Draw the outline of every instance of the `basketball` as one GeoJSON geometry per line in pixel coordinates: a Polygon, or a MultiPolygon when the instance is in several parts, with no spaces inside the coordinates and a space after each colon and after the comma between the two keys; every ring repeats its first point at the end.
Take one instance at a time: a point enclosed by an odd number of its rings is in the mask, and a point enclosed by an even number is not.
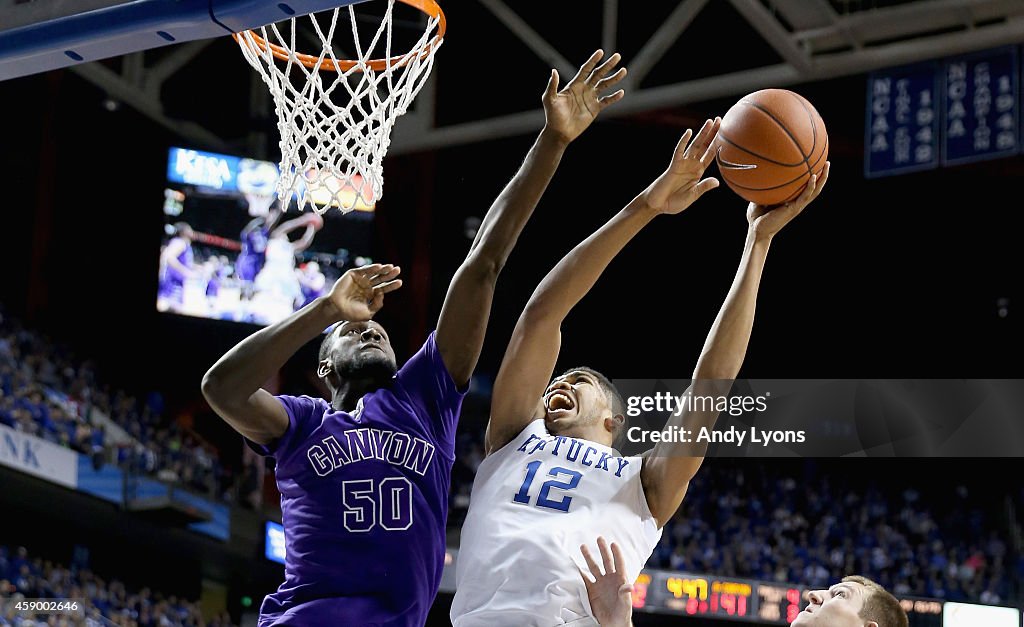
{"type": "Polygon", "coordinates": [[[826,163],[828,152],[828,138],[823,120],[810,102],[794,92],[780,89],[767,89],[748,94],[731,107],[722,120],[718,141],[717,160],[722,179],[742,198],[761,205],[776,205],[794,200],[804,190],[812,174],[820,175],[826,163]]]}

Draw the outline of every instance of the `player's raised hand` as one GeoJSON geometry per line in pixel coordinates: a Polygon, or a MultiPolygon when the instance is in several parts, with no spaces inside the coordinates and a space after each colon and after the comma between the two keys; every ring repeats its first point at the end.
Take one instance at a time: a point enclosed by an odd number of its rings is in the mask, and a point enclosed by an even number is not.
{"type": "Polygon", "coordinates": [[[546,120],[546,128],[567,142],[574,140],[588,127],[602,110],[621,99],[625,92],[621,89],[603,97],[599,95],[626,76],[626,67],[611,73],[622,57],[616,52],[604,62],[598,65],[604,55],[604,50],[596,50],[583,65],[575,77],[559,92],[559,75],[556,69],[552,71],[550,79],[542,98],[546,120]]]}
{"type": "Polygon", "coordinates": [[[694,138],[691,129],[687,129],[678,143],[669,166],[643,193],[644,200],[648,206],[660,213],[675,214],[684,210],[706,192],[719,186],[719,182],[715,177],[701,178],[714,157],[713,147],[721,124],[721,117],[706,121],[694,138]]]}
{"type": "Polygon", "coordinates": [[[584,580],[594,617],[602,627],[629,627],[632,613],[632,583],[627,581],[624,569],[624,558],[618,545],[613,542],[610,546],[602,536],[597,541],[604,565],[603,569],[595,562],[587,546],[582,544],[580,549],[595,580],[593,583],[581,569],[580,573],[584,580]]]}
{"type": "Polygon", "coordinates": [[[791,202],[774,206],[767,206],[750,203],[747,210],[747,217],[749,228],[757,239],[764,240],[769,240],[781,229],[804,210],[821,192],[827,181],[830,169],[830,164],[827,160],[820,176],[813,175],[801,195],[791,202]]]}
{"type": "Polygon", "coordinates": [[[337,309],[338,320],[357,321],[368,320],[382,308],[384,295],[401,287],[402,281],[397,278],[400,273],[400,267],[389,264],[372,264],[348,270],[336,281],[327,297],[329,302],[337,309]]]}

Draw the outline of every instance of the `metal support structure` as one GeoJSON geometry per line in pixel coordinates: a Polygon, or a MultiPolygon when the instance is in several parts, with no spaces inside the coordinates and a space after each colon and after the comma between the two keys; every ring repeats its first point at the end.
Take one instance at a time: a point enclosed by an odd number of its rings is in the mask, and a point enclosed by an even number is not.
{"type": "MultiPolygon", "coordinates": [[[[959,31],[924,37],[912,37],[873,47],[861,47],[851,40],[859,31],[852,27],[848,17],[838,17],[838,23],[826,27],[847,38],[845,47],[853,49],[833,53],[808,55],[806,64],[797,65],[787,62],[667,85],[653,86],[631,91],[628,97],[603,115],[615,117],[747,93],[769,87],[784,87],[801,83],[863,73],[878,69],[1024,42],[1024,17],[1011,16],[1006,20],[959,31]],[[850,29],[850,35],[842,35],[844,29],[850,29]]],[[[392,155],[507,137],[530,132],[541,128],[544,118],[542,110],[533,110],[489,119],[437,128],[423,134],[397,138],[389,151],[392,155]]],[[[987,5],[990,9],[993,3],[982,0],[935,0],[945,5],[987,5]]],[[[644,65],[657,61],[652,47],[644,59],[644,65]]],[[[631,75],[635,75],[636,60],[627,62],[631,75]]],[[[907,12],[905,6],[885,10],[907,12]]],[[[903,24],[911,32],[917,27],[913,24],[903,24]]],[[[857,17],[873,24],[876,18],[857,17]]],[[[1024,12],[1024,1],[1014,7],[1024,12]]],[[[822,13],[821,18],[827,22],[828,16],[822,13]]]]}
{"type": "Polygon", "coordinates": [[[168,78],[179,71],[202,51],[210,45],[214,40],[198,40],[179,45],[158,62],[147,69],[144,78],[144,84],[148,92],[154,96],[159,96],[159,89],[168,78]]]}
{"type": "Polygon", "coordinates": [[[606,51],[612,51],[616,49],[617,45],[618,5],[618,0],[604,0],[602,28],[602,48],[606,51]]]}
{"type": "Polygon", "coordinates": [[[193,122],[173,119],[165,115],[162,104],[158,98],[153,97],[152,93],[141,88],[139,84],[133,83],[100,63],[96,62],[72,66],[72,71],[104,90],[113,98],[134,108],[154,121],[194,143],[215,150],[227,151],[227,142],[209,130],[193,122]]]}
{"type": "Polygon", "coordinates": [[[575,75],[576,68],[570,63],[550,44],[540,35],[524,20],[501,0],[479,0],[483,5],[539,57],[552,67],[558,70],[566,81],[575,75]]]}
{"type": "Polygon", "coordinates": [[[705,6],[709,0],[683,0],[651,37],[634,58],[626,63],[629,70],[629,85],[638,85],[691,23],[705,6]]]}
{"type": "Polygon", "coordinates": [[[811,59],[800,49],[786,29],[759,0],[730,0],[731,4],[749,23],[779,54],[785,61],[801,72],[808,72],[811,68],[811,59]]]}
{"type": "MultiPolygon", "coordinates": [[[[651,27],[645,43],[632,58],[626,58],[628,97],[607,112],[610,116],[621,116],[741,94],[758,89],[862,73],[882,68],[1024,42],[1024,0],[931,0],[839,14],[829,0],[729,0],[730,4],[778,54],[784,62],[671,84],[651,84],[649,74],[711,0],[679,0],[666,19],[651,27]]],[[[192,143],[216,150],[230,150],[225,139],[193,122],[171,119],[164,112],[159,92],[164,82],[196,57],[210,42],[197,40],[169,50],[147,68],[142,52],[124,57],[119,73],[100,63],[77,65],[73,71],[192,143]]],[[[539,109],[437,128],[434,91],[437,84],[433,76],[419,95],[412,111],[398,122],[390,153],[399,154],[510,136],[533,131],[544,123],[543,112],[539,109]]],[[[498,24],[510,30],[526,48],[569,79],[576,71],[558,49],[531,26],[526,9],[514,11],[507,0],[479,0],[498,24]]],[[[599,31],[592,34],[608,52],[618,48],[626,6],[618,0],[576,0],[600,12],[599,31]]],[[[266,102],[254,101],[251,116],[258,118],[266,102]]],[[[19,5],[23,20],[30,19],[29,5],[19,5]]],[[[252,137],[250,142],[266,144],[266,138],[252,137]]],[[[102,3],[110,0],[79,0],[86,3],[102,3]]],[[[447,71],[443,63],[434,73],[447,71]]]]}

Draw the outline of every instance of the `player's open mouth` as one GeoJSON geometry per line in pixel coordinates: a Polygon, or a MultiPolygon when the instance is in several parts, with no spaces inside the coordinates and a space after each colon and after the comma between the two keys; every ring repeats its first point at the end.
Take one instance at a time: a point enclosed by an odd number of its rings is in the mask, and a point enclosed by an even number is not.
{"type": "Polygon", "coordinates": [[[576,405],[575,401],[569,394],[562,390],[556,390],[549,393],[545,399],[545,406],[549,413],[557,412],[570,411],[574,409],[576,405]]]}
{"type": "Polygon", "coordinates": [[[380,345],[376,344],[367,344],[362,347],[361,350],[372,349],[376,349],[382,351],[380,352],[384,352],[384,350],[380,345]]]}

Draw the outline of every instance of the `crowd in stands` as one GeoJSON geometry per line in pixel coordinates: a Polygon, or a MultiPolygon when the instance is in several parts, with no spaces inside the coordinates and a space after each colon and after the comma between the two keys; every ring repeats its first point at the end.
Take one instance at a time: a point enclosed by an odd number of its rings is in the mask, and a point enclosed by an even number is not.
{"type": "MultiPolygon", "coordinates": [[[[1023,504],[1024,490],[1015,494],[1007,490],[1000,499],[976,494],[987,479],[965,475],[960,483],[932,485],[932,478],[914,474],[894,478],[891,472],[851,472],[851,461],[825,460],[800,462],[750,459],[708,459],[692,482],[679,512],[664,528],[662,539],[646,566],[652,568],[826,587],[848,574],[862,574],[874,578],[895,594],[991,604],[1020,605],[1024,600],[1024,552],[1012,546],[1015,535],[1000,518],[1008,500],[1023,504]]],[[[469,505],[472,480],[484,454],[477,428],[460,433],[453,476],[450,523],[460,526],[469,505]]]]}
{"type": "Polygon", "coordinates": [[[24,547],[12,548],[0,546],[0,627],[31,627],[47,625],[70,625],[90,627],[108,627],[113,624],[122,627],[230,627],[232,623],[229,615],[225,612],[208,619],[203,618],[198,603],[171,595],[166,596],[146,588],[133,589],[116,579],[108,580],[88,569],[86,564],[73,564],[69,567],[32,557],[24,547]],[[83,602],[78,614],[61,614],[57,613],[35,614],[17,609],[16,603],[25,599],[60,599],[83,602]]]}
{"type": "MultiPolygon", "coordinates": [[[[1024,490],[1018,485],[1000,499],[977,499],[978,482],[969,476],[942,486],[941,493],[921,494],[928,482],[923,477],[837,472],[826,460],[801,464],[718,459],[708,461],[695,478],[678,513],[665,527],[661,542],[648,563],[648,567],[819,586],[827,585],[852,572],[871,576],[897,594],[993,604],[1020,604],[1024,599],[1024,560],[1018,524],[1000,518],[1001,500],[1016,505],[1016,516],[1024,516],[1024,490]]],[[[260,477],[251,463],[234,476],[221,465],[216,450],[165,417],[163,401],[156,392],[142,399],[100,383],[94,362],[80,361],[45,337],[4,317],[0,308],[0,423],[95,457],[98,463],[110,463],[226,498],[241,492],[243,502],[259,507],[260,477]],[[97,412],[107,416],[129,436],[115,444],[95,417],[97,412]]],[[[456,536],[468,508],[473,479],[483,456],[482,435],[487,403],[484,398],[471,411],[467,402],[462,420],[451,487],[449,527],[456,536]]]]}
{"type": "Polygon", "coordinates": [[[92,457],[96,468],[108,463],[218,498],[229,498],[235,493],[231,488],[245,480],[245,470],[235,478],[221,464],[216,449],[165,416],[164,400],[157,391],[140,398],[99,381],[96,362],[77,360],[70,352],[39,332],[26,328],[4,314],[0,306],[0,424],[75,450],[92,457]],[[113,438],[99,415],[108,417],[127,437],[113,438]]]}

